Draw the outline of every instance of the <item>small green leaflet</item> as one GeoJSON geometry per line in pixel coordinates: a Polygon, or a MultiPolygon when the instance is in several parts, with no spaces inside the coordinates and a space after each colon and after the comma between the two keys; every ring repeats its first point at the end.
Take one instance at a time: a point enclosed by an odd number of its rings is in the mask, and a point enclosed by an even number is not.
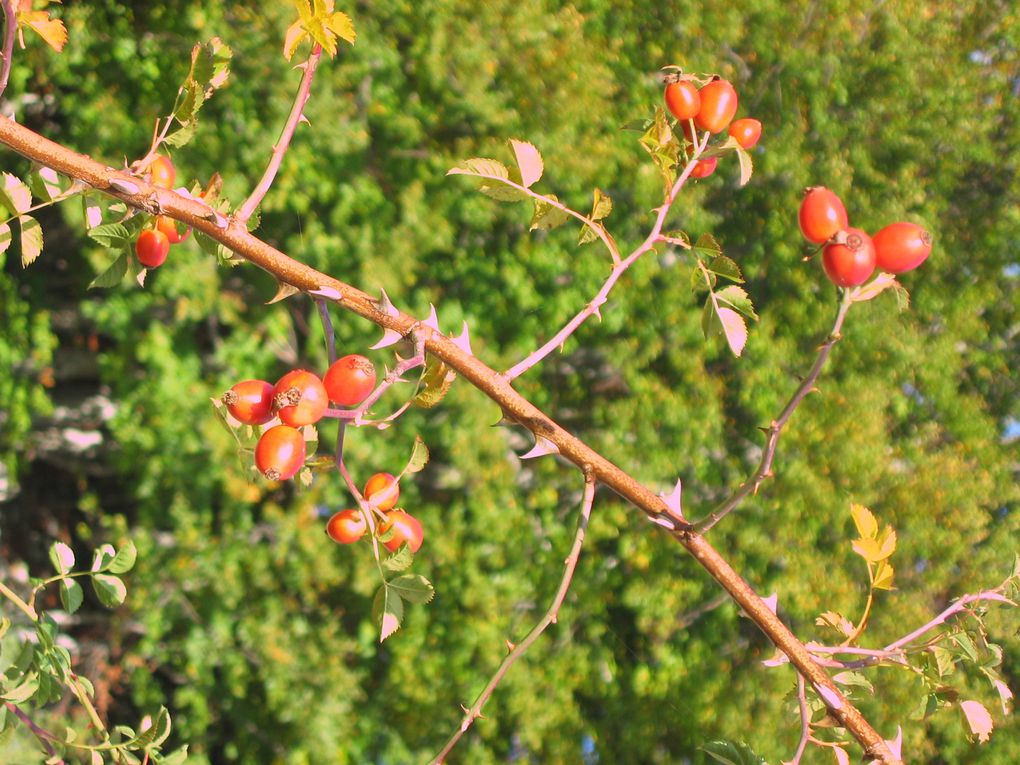
{"type": "Polygon", "coordinates": [[[122,604],[126,598],[127,592],[126,587],[123,582],[119,577],[107,574],[92,574],[93,585],[97,596],[103,605],[110,608],[116,607],[122,604]]]}
{"type": "MultiPolygon", "coordinates": [[[[592,212],[589,217],[593,221],[600,221],[606,217],[611,213],[613,205],[611,198],[599,189],[595,187],[592,212]]],[[[585,244],[594,241],[599,238],[599,233],[591,226],[586,224],[582,228],[578,244],[585,244]]],[[[604,232],[605,228],[600,226],[604,232]]]]}
{"type": "Polygon", "coordinates": [[[651,124],[638,141],[649,154],[659,170],[664,183],[664,188],[668,191],[676,179],[676,169],[679,159],[681,144],[675,136],[662,107],[657,107],[654,119],[651,124]]]}
{"type": "Polygon", "coordinates": [[[571,215],[553,204],[559,202],[558,198],[551,194],[546,196],[547,201],[536,198],[534,210],[529,230],[547,230],[558,227],[568,221],[571,215]]]}
{"type": "Polygon", "coordinates": [[[418,392],[412,400],[415,405],[421,408],[431,408],[435,406],[445,397],[456,377],[456,372],[437,357],[429,355],[427,360],[426,367],[422,375],[418,392]]]}
{"type": "Polygon", "coordinates": [[[754,310],[752,302],[744,289],[735,285],[730,285],[715,293],[717,301],[727,304],[732,308],[749,318],[757,320],[759,318],[754,310]]]}
{"type": "MultiPolygon", "coordinates": [[[[479,186],[479,191],[498,201],[509,202],[520,201],[527,198],[527,194],[519,189],[505,184],[519,182],[520,179],[512,177],[509,169],[502,163],[497,160],[488,158],[472,158],[449,170],[446,175],[465,175],[482,178],[492,182],[486,182],[479,186]]],[[[514,175],[518,175],[516,169],[514,175]]]]}
{"type": "Polygon", "coordinates": [[[702,318],[702,327],[704,335],[707,339],[720,332],[724,335],[731,350],[735,356],[740,356],[746,343],[748,334],[745,322],[738,312],[728,307],[717,306],[714,294],[710,294],[705,301],[702,318]]]}
{"type": "Polygon", "coordinates": [[[63,607],[68,614],[74,614],[79,608],[83,601],[83,590],[79,583],[73,579],[66,578],[61,580],[59,593],[61,602],[63,607]]]}
{"type": "Polygon", "coordinates": [[[88,286],[89,289],[98,288],[107,288],[116,286],[120,283],[127,272],[128,266],[128,256],[126,251],[122,251],[110,266],[102,273],[95,278],[88,286]]]}
{"type": "Polygon", "coordinates": [[[391,592],[388,583],[384,583],[382,587],[378,590],[373,600],[372,611],[373,619],[380,628],[380,644],[400,628],[404,612],[403,601],[397,593],[391,592]]]}
{"type": "Polygon", "coordinates": [[[421,471],[429,461],[429,450],[420,436],[416,436],[414,445],[411,456],[400,476],[407,474],[413,474],[421,471]]]}
{"type": "Polygon", "coordinates": [[[389,582],[389,587],[404,600],[416,604],[426,604],[433,599],[435,592],[434,587],[425,577],[415,574],[402,574],[389,582]]]}

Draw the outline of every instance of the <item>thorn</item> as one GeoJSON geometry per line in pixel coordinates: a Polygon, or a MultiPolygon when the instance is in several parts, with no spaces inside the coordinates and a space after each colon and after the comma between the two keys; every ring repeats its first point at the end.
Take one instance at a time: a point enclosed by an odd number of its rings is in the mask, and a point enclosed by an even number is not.
{"type": "Polygon", "coordinates": [[[505,639],[505,644],[507,648],[507,653],[511,652],[516,648],[516,644],[507,639],[506,641],[505,639]]]}

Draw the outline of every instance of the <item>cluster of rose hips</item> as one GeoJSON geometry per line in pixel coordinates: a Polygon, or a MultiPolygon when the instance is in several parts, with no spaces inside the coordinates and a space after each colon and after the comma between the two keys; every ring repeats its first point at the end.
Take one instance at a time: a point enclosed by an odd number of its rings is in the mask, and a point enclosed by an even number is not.
{"type": "MultiPolygon", "coordinates": [[[[693,77],[679,73],[669,74],[664,96],[668,110],[678,121],[687,140],[693,145],[697,139],[691,128],[691,120],[696,131],[707,131],[714,136],[728,128],[728,133],[743,149],[750,149],[758,143],[762,129],[761,121],[751,118],[744,118],[734,121],[738,106],[738,94],[730,82],[717,76],[699,88],[693,77]]],[[[690,175],[695,178],[706,178],[714,172],[718,163],[718,157],[709,157],[698,161],[690,175]]]]}
{"type": "MultiPolygon", "coordinates": [[[[140,232],[135,244],[136,257],[141,264],[148,268],[157,268],[165,262],[171,245],[184,241],[190,235],[190,228],[186,229],[183,234],[178,233],[175,220],[165,216],[156,216],[151,227],[147,227],[140,232]]],[[[149,180],[153,186],[168,189],[172,188],[176,177],[176,170],[170,158],[157,154],[148,166],[149,180]]]]}
{"type": "Polygon", "coordinates": [[[812,187],[806,191],[799,210],[799,223],[801,231],[808,241],[823,245],[822,262],[825,273],[835,285],[846,288],[860,285],[869,279],[876,269],[893,274],[904,273],[917,267],[927,259],[932,249],[932,237],[922,226],[908,222],[898,222],[885,226],[872,237],[859,228],[850,227],[845,206],[835,193],[824,187],[812,187]]]}
{"type": "MultiPolygon", "coordinates": [[[[294,477],[305,464],[307,456],[306,441],[300,428],[313,425],[330,415],[329,402],[342,407],[355,407],[362,403],[376,387],[376,371],[370,360],[361,355],[351,354],[336,360],[322,377],[300,368],[287,372],[273,385],[263,380],[247,380],[237,383],[223,395],[222,400],[231,416],[240,423],[253,426],[269,425],[262,432],[255,447],[254,458],[257,469],[269,480],[287,480],[294,477]]],[[[423,530],[418,520],[401,509],[394,509],[399,495],[399,484],[396,477],[388,473],[379,473],[371,476],[364,489],[363,496],[379,515],[377,530],[387,550],[396,551],[405,541],[413,552],[417,552],[423,542],[423,530]]],[[[348,544],[361,540],[368,528],[367,518],[359,509],[348,509],[336,513],[328,520],[326,531],[338,543],[348,544]]]]}

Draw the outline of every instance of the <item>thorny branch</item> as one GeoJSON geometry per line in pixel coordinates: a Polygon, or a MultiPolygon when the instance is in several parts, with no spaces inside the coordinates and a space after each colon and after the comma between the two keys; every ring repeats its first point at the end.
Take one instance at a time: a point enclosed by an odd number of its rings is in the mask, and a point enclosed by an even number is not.
{"type": "Polygon", "coordinates": [[[571,551],[565,561],[565,569],[557,591],[550,606],[543,616],[519,644],[507,643],[509,651],[496,671],[470,708],[465,710],[464,716],[459,727],[432,761],[430,765],[441,765],[446,757],[471,726],[475,720],[482,716],[482,708],[508,671],[523,655],[551,624],[557,621],[559,611],[569,590],[580,555],[595,496],[596,480],[594,476],[586,471],[585,476],[585,485],[579,517],[571,551]]]}
{"type": "Polygon", "coordinates": [[[243,223],[218,216],[206,204],[154,186],[90,159],[0,116],[0,142],[27,158],[83,182],[138,209],[160,213],[190,225],[274,276],[278,281],[307,292],[327,290],[337,304],[383,328],[405,336],[419,328],[424,334],[425,349],[455,370],[458,374],[502,407],[504,414],[553,444],[563,458],[589,470],[592,475],[663,526],[700,563],[815,687],[826,688],[828,710],[864,747],[866,756],[876,758],[886,765],[898,765],[899,761],[879,734],[844,695],[798,639],[706,539],[687,523],[670,519],[668,506],[658,495],[564,429],[517,392],[501,375],[448,337],[400,311],[387,311],[380,300],[295,260],[249,233],[243,223]],[[123,191],[125,180],[139,189],[134,194],[123,191]]]}

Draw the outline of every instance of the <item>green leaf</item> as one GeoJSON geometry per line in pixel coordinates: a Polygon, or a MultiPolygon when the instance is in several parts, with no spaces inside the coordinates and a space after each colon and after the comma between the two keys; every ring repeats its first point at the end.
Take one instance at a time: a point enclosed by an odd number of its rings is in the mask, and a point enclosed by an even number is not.
{"type": "Polygon", "coordinates": [[[744,289],[735,285],[730,285],[716,293],[716,298],[719,302],[727,304],[732,308],[750,318],[755,319],[759,319],[754,310],[753,305],[748,295],[744,289]]]}
{"type": "Polygon", "coordinates": [[[742,273],[736,262],[725,256],[720,255],[705,263],[705,268],[712,273],[723,277],[738,283],[743,283],[742,273]]]}
{"type": "Polygon", "coordinates": [[[894,589],[893,581],[895,572],[894,567],[885,560],[882,560],[877,563],[872,586],[874,590],[890,590],[894,589]]]}
{"type": "Polygon", "coordinates": [[[747,184],[752,176],[753,172],[753,163],[750,154],[742,147],[738,145],[735,150],[737,155],[740,171],[740,177],[739,184],[741,187],[747,184]]]}
{"type": "Polygon", "coordinates": [[[20,237],[21,263],[23,268],[32,264],[41,254],[43,246],[43,234],[42,229],[37,220],[29,216],[22,216],[17,219],[21,233],[20,237]]]}
{"type": "Polygon", "coordinates": [[[13,217],[20,216],[32,207],[32,195],[30,189],[20,178],[5,172],[2,176],[3,184],[0,188],[0,205],[13,217]]]}
{"type": "Polygon", "coordinates": [[[74,579],[63,579],[60,583],[60,588],[59,590],[61,602],[64,609],[68,614],[74,614],[80,607],[83,601],[83,590],[80,584],[74,579]]]}
{"type": "Polygon", "coordinates": [[[489,158],[471,158],[449,170],[446,175],[455,175],[459,174],[494,179],[510,179],[509,170],[502,162],[489,158]]]}
{"type": "MultiPolygon", "coordinates": [[[[534,211],[529,230],[547,230],[555,228],[570,220],[571,216],[563,210],[544,200],[538,199],[535,201],[534,211]]],[[[560,200],[554,195],[547,195],[547,199],[557,202],[560,200]]]]}
{"type": "Polygon", "coordinates": [[[186,745],[161,758],[160,765],[183,765],[187,759],[188,755],[188,746],[186,745]]]}
{"type": "Polygon", "coordinates": [[[120,549],[112,560],[105,569],[114,574],[119,574],[127,572],[134,566],[137,556],[137,551],[135,546],[132,541],[128,540],[120,549]]]}
{"type": "Polygon", "coordinates": [[[95,278],[89,285],[88,289],[99,288],[109,288],[119,285],[127,272],[128,266],[128,255],[126,251],[120,253],[110,266],[102,273],[95,278]]]}
{"type": "Polygon", "coordinates": [[[699,748],[717,761],[729,765],[768,765],[764,759],[756,754],[746,743],[723,740],[716,740],[699,748]]]}
{"type": "Polygon", "coordinates": [[[604,219],[612,212],[613,206],[612,199],[598,188],[595,188],[593,194],[593,206],[592,211],[589,217],[593,220],[598,221],[604,219]]]}
{"type": "Polygon", "coordinates": [[[725,337],[732,353],[739,358],[748,340],[748,331],[744,319],[735,311],[726,307],[719,307],[717,312],[725,337]]]}
{"type": "Polygon", "coordinates": [[[3,692],[0,696],[3,700],[18,704],[23,703],[34,696],[39,688],[40,682],[38,674],[33,672],[24,677],[21,683],[14,688],[3,692]]]}
{"type": "Polygon", "coordinates": [[[399,595],[391,591],[389,585],[384,583],[382,587],[378,590],[373,600],[372,612],[374,621],[380,627],[380,643],[384,642],[391,635],[399,629],[403,618],[403,603],[399,595]]]}
{"type": "Polygon", "coordinates": [[[0,254],[2,254],[8,250],[13,241],[13,236],[10,225],[9,223],[0,223],[0,254]]]}
{"type": "Polygon", "coordinates": [[[429,450],[420,436],[416,436],[415,441],[410,458],[401,475],[408,474],[413,474],[421,471],[429,461],[429,450]]]}
{"type": "Polygon", "coordinates": [[[433,599],[435,592],[433,585],[423,576],[415,574],[404,574],[390,581],[389,585],[402,599],[415,604],[424,604],[429,602],[433,599]]]}
{"type": "Polygon", "coordinates": [[[717,240],[710,234],[705,233],[699,236],[693,247],[694,253],[707,259],[713,259],[722,255],[722,249],[717,240]]]}
{"type": "Polygon", "coordinates": [[[132,244],[133,236],[132,232],[122,223],[110,223],[96,226],[88,230],[87,235],[102,246],[112,249],[128,247],[132,244]]]}
{"type": "Polygon", "coordinates": [[[413,562],[413,555],[408,545],[403,545],[394,553],[390,555],[382,561],[383,568],[388,572],[394,573],[406,570],[413,562]]]}
{"type": "Polygon", "coordinates": [[[867,677],[861,673],[853,671],[845,671],[836,674],[832,677],[833,681],[843,686],[856,687],[861,688],[874,695],[874,687],[867,677]]]}
{"type": "Polygon", "coordinates": [[[75,561],[75,557],[71,548],[63,542],[56,542],[51,545],[49,552],[49,556],[56,573],[61,574],[66,574],[73,568],[75,561]]]}
{"type": "Polygon", "coordinates": [[[978,652],[970,636],[963,632],[952,635],[952,640],[960,648],[962,652],[972,663],[977,664],[979,660],[978,652]]]}
{"type": "Polygon", "coordinates": [[[198,124],[197,121],[192,120],[178,129],[169,134],[164,138],[163,143],[173,147],[182,147],[188,144],[194,137],[197,131],[198,124]]]}
{"type": "Polygon", "coordinates": [[[445,397],[457,376],[454,370],[436,356],[430,354],[427,358],[426,366],[421,378],[418,391],[412,400],[413,404],[421,408],[431,408],[437,405],[445,397]]]}
{"type": "Polygon", "coordinates": [[[123,582],[119,577],[113,575],[96,573],[92,577],[93,585],[97,596],[102,604],[110,609],[121,605],[125,600],[127,593],[126,587],[123,582]]]}

